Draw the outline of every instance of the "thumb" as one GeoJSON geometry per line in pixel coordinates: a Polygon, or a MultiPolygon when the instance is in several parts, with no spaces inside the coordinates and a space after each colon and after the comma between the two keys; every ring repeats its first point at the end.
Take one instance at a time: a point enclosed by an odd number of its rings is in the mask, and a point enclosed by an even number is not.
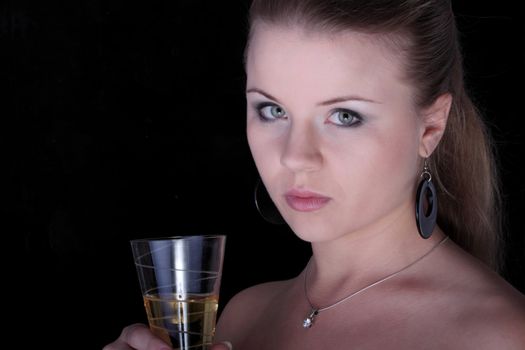
{"type": "Polygon", "coordinates": [[[226,341],[219,343],[213,345],[210,350],[232,350],[232,345],[230,342],[226,341]]]}

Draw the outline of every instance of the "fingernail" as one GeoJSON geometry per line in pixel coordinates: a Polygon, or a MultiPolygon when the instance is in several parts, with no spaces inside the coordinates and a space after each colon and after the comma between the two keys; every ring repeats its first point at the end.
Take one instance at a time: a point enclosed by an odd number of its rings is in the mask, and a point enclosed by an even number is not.
{"type": "Polygon", "coordinates": [[[221,343],[227,346],[229,350],[232,350],[233,349],[232,345],[229,341],[225,341],[221,343]]]}

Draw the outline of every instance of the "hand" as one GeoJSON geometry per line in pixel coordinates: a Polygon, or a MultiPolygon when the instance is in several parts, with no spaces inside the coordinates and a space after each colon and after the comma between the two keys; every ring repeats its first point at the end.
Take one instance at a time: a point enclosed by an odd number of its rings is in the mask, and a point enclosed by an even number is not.
{"type": "Polygon", "coordinates": [[[143,324],[138,323],[125,327],[122,331],[118,339],[104,347],[103,350],[172,350],[172,348],[153,334],[147,326],[143,324]]]}
{"type": "MultiPolygon", "coordinates": [[[[134,324],[124,328],[118,339],[104,347],[103,350],[172,350],[172,348],[153,334],[147,326],[143,324],[134,324]]],[[[212,345],[211,350],[231,350],[231,345],[224,343],[212,345]]]]}

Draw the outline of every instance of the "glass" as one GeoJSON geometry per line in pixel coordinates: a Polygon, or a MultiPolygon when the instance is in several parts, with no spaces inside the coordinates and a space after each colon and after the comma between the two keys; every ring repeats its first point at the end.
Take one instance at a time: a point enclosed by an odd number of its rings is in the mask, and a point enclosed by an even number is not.
{"type": "Polygon", "coordinates": [[[131,240],[131,246],[150,328],[152,332],[176,349],[184,350],[189,349],[209,349],[213,339],[215,329],[226,236],[222,235],[200,235],[196,236],[183,236],[160,238],[131,240]]]}

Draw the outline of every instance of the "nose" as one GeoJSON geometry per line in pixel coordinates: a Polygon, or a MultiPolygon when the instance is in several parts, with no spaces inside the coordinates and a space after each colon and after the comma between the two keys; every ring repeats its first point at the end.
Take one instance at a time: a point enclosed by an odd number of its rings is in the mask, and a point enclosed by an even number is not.
{"type": "Polygon", "coordinates": [[[318,137],[315,130],[315,126],[311,125],[307,125],[293,124],[288,130],[284,144],[284,149],[281,156],[281,164],[287,168],[294,172],[312,172],[318,170],[322,164],[322,154],[320,148],[318,137]]]}

